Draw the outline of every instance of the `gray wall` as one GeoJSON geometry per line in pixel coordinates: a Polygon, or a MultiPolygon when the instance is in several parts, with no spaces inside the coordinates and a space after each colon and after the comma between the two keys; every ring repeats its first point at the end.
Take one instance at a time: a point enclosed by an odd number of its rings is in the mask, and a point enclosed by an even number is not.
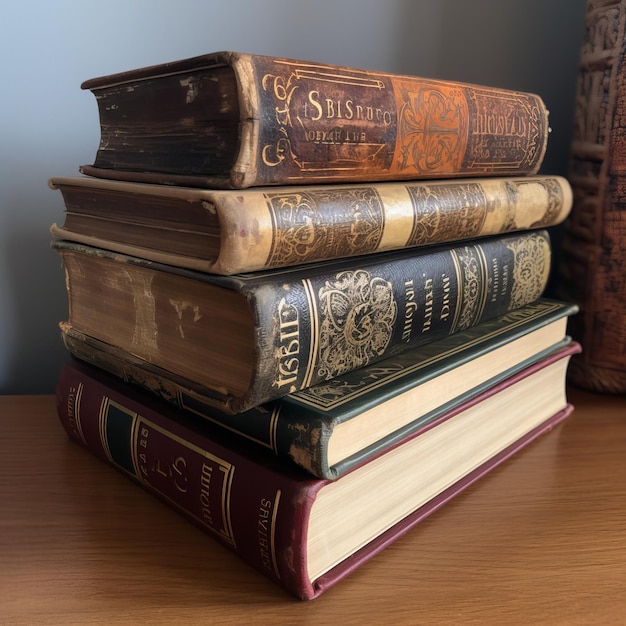
{"type": "Polygon", "coordinates": [[[66,357],[56,326],[67,314],[64,280],[59,259],[49,248],[49,224],[62,219],[61,193],[47,189],[50,176],[75,175],[79,164],[92,162],[98,145],[99,130],[95,98],[78,87],[86,78],[224,49],[274,55],[521,89],[541,93],[551,111],[552,137],[543,172],[566,173],[578,57],[583,35],[584,0],[255,0],[176,0],[109,0],[101,3],[65,0],[24,0],[2,3],[0,10],[0,57],[2,81],[0,111],[0,393],[52,393],[59,366],[66,357]]]}

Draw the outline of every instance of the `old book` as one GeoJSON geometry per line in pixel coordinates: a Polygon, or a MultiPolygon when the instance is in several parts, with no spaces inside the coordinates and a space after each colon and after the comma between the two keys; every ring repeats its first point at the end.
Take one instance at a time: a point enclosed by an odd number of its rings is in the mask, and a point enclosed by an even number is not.
{"type": "Polygon", "coordinates": [[[66,208],[64,225],[51,227],[54,236],[178,266],[225,275],[288,266],[390,250],[464,240],[516,231],[554,226],[565,218],[571,207],[571,188],[565,178],[550,176],[528,176],[399,183],[275,187],[240,190],[211,190],[116,181],[87,177],[53,178],[49,184],[62,192],[66,208]]]}
{"type": "Polygon", "coordinates": [[[559,276],[559,295],[580,305],[580,313],[572,323],[572,334],[584,347],[583,353],[572,361],[570,376],[573,384],[596,391],[618,393],[626,393],[626,269],[624,252],[626,241],[626,0],[587,0],[586,31],[581,52],[569,176],[574,192],[574,205],[564,230],[559,276]]]}
{"type": "Polygon", "coordinates": [[[92,79],[83,83],[82,88],[93,92],[99,106],[101,141],[93,165],[82,166],[83,173],[109,178],[205,187],[238,188],[262,185],[386,180],[537,173],[545,152],[548,135],[548,112],[538,95],[490,87],[361,70],[325,64],[232,52],[220,52],[92,79]]]}
{"type": "Polygon", "coordinates": [[[71,438],[186,516],[292,594],[305,600],[318,596],[484,474],[570,414],[564,383],[571,347],[499,385],[474,404],[460,408],[436,424],[335,481],[320,480],[275,463],[273,458],[216,433],[205,420],[172,419],[164,402],[155,409],[149,396],[134,397],[135,387],[104,384],[80,376],[74,368],[63,369],[57,387],[58,415],[71,438]]]}
{"type": "Polygon", "coordinates": [[[321,382],[516,309],[539,298],[545,289],[550,267],[551,253],[548,232],[541,230],[483,240],[472,245],[417,251],[412,249],[272,271],[226,276],[196,272],[62,240],[54,241],[52,245],[61,255],[66,269],[70,319],[66,326],[123,350],[137,358],[208,389],[215,404],[229,412],[238,412],[321,382]]]}
{"type": "Polygon", "coordinates": [[[214,409],[202,394],[192,391],[187,381],[170,379],[144,363],[138,362],[110,346],[70,331],[62,335],[71,355],[94,366],[83,370],[85,376],[99,378],[103,370],[176,406],[180,411],[201,416],[212,423],[269,451],[283,462],[298,465],[317,477],[333,480],[425,427],[434,423],[448,412],[569,343],[566,333],[567,316],[576,313],[576,307],[551,300],[542,299],[506,315],[357,370],[259,407],[234,415],[214,409]]]}

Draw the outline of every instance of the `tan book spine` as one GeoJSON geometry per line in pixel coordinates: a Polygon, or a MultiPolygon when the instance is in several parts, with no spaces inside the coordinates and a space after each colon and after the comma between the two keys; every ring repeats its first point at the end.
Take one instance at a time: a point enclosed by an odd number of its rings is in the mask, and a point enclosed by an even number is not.
{"type": "Polygon", "coordinates": [[[52,179],[49,184],[63,193],[68,211],[76,212],[87,205],[91,214],[110,220],[113,214],[141,225],[138,206],[150,217],[168,206],[171,223],[161,230],[152,228],[152,246],[134,246],[130,229],[116,228],[116,236],[106,240],[88,232],[76,232],[53,225],[52,232],[55,236],[187,268],[225,275],[308,263],[398,249],[467,240],[485,236],[553,226],[563,221],[571,209],[573,195],[566,178],[555,176],[530,176],[513,178],[505,177],[369,184],[268,187],[238,191],[169,187],[80,177],[52,179]],[[200,223],[207,216],[214,218],[219,248],[213,258],[186,256],[167,253],[171,241],[167,228],[194,230],[193,218],[200,223]]]}
{"type": "Polygon", "coordinates": [[[352,187],[319,186],[295,191],[250,191],[245,195],[215,193],[221,224],[222,253],[210,270],[224,274],[299,265],[306,263],[399,249],[462,241],[493,235],[551,226],[564,220],[571,207],[571,190],[566,180],[558,177],[499,179],[371,185],[352,187]]]}

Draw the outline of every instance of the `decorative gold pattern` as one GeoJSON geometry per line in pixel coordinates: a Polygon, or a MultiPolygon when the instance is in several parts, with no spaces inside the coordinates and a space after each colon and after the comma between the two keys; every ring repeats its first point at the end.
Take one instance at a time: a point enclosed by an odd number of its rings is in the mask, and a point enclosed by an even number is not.
{"type": "Polygon", "coordinates": [[[407,245],[424,245],[437,241],[450,241],[473,238],[481,233],[487,212],[488,205],[483,188],[480,183],[466,183],[468,184],[432,185],[406,185],[412,201],[414,212],[414,225],[407,245]]]}
{"type": "Polygon", "coordinates": [[[484,261],[478,247],[467,246],[452,252],[460,269],[459,276],[461,283],[459,291],[461,295],[459,313],[455,330],[463,330],[473,326],[482,313],[484,306],[484,302],[481,296],[485,290],[486,272],[484,261]]]}
{"type": "Polygon", "coordinates": [[[445,90],[429,86],[425,86],[414,92],[404,89],[402,96],[403,105],[399,113],[399,143],[401,157],[399,171],[411,168],[421,175],[442,170],[457,162],[463,153],[464,129],[466,114],[462,94],[454,89],[445,90]]]}
{"type": "Polygon", "coordinates": [[[382,387],[384,383],[406,373],[408,369],[404,361],[388,362],[384,365],[368,367],[365,372],[363,368],[354,371],[363,373],[361,377],[357,376],[341,378],[333,378],[326,382],[315,385],[299,391],[293,394],[299,401],[328,410],[346,402],[354,399],[375,387],[382,387]]]}
{"type": "Polygon", "coordinates": [[[533,301],[541,296],[545,286],[544,279],[549,269],[546,265],[550,258],[549,240],[541,236],[531,236],[522,240],[511,240],[506,247],[516,255],[513,264],[514,272],[509,311],[518,308],[529,302],[533,301]]]}
{"type": "Polygon", "coordinates": [[[384,80],[363,72],[354,72],[299,62],[257,58],[258,65],[262,67],[261,90],[260,95],[264,103],[260,109],[268,112],[267,124],[261,124],[259,140],[262,146],[261,161],[266,168],[280,167],[283,176],[290,177],[327,172],[335,176],[354,171],[389,168],[393,152],[387,148],[388,134],[395,135],[395,114],[393,92],[389,91],[384,80]]]}
{"type": "Polygon", "coordinates": [[[265,194],[272,217],[274,237],[268,260],[268,267],[295,265],[331,258],[337,258],[369,253],[376,251],[383,233],[384,223],[384,211],[382,202],[376,190],[372,186],[352,189],[336,189],[332,188],[298,193],[271,193],[265,194]]]}
{"type": "Polygon", "coordinates": [[[323,380],[327,380],[335,376],[366,365],[374,358],[383,354],[388,346],[391,339],[398,308],[394,298],[392,285],[385,279],[375,276],[364,270],[339,273],[333,281],[327,281],[319,291],[320,343],[317,375],[323,380]]]}
{"type": "Polygon", "coordinates": [[[508,182],[505,184],[509,201],[509,210],[507,218],[502,227],[500,232],[508,232],[516,229],[515,216],[516,218],[516,207],[520,207],[520,202],[518,198],[519,190],[524,184],[540,184],[543,188],[547,196],[547,202],[545,212],[533,223],[528,225],[528,229],[534,229],[552,226],[556,221],[563,208],[563,192],[558,182],[554,179],[547,179],[540,181],[529,179],[528,183],[522,181],[508,182]]]}
{"type": "Polygon", "coordinates": [[[383,387],[387,387],[418,372],[432,367],[448,358],[452,358],[468,349],[486,345],[491,341],[503,336],[503,332],[520,327],[555,311],[561,306],[555,302],[539,300],[533,304],[511,311],[498,319],[502,321],[507,320],[504,326],[494,322],[483,324],[481,329],[469,329],[473,334],[471,340],[466,337],[462,343],[449,343],[438,341],[439,346],[445,346],[445,350],[439,347],[435,348],[434,343],[428,344],[420,348],[420,358],[416,360],[412,353],[404,353],[393,359],[384,361],[384,365],[380,362],[350,373],[344,377],[332,379],[326,383],[321,383],[294,393],[293,397],[300,403],[328,412],[335,410],[347,403],[357,401],[383,387]]]}
{"type": "Polygon", "coordinates": [[[536,223],[531,225],[531,228],[537,228],[551,225],[555,222],[556,218],[561,211],[563,204],[563,192],[557,181],[553,179],[542,181],[542,184],[548,196],[548,204],[547,209],[543,217],[536,223]]]}

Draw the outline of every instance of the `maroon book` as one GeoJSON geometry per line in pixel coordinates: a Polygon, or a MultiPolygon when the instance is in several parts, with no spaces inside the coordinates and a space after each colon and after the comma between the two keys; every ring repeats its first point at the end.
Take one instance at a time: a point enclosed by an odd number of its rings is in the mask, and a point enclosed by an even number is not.
{"type": "Polygon", "coordinates": [[[91,375],[78,363],[68,363],[62,370],[57,387],[58,414],[70,437],[196,523],[299,599],[315,598],[508,457],[567,417],[572,409],[566,398],[565,379],[569,357],[580,349],[575,342],[482,393],[395,445],[392,449],[333,481],[313,478],[298,469],[280,464],[276,459],[225,435],[200,418],[184,419],[166,403],[102,372],[100,376],[91,375]]]}

